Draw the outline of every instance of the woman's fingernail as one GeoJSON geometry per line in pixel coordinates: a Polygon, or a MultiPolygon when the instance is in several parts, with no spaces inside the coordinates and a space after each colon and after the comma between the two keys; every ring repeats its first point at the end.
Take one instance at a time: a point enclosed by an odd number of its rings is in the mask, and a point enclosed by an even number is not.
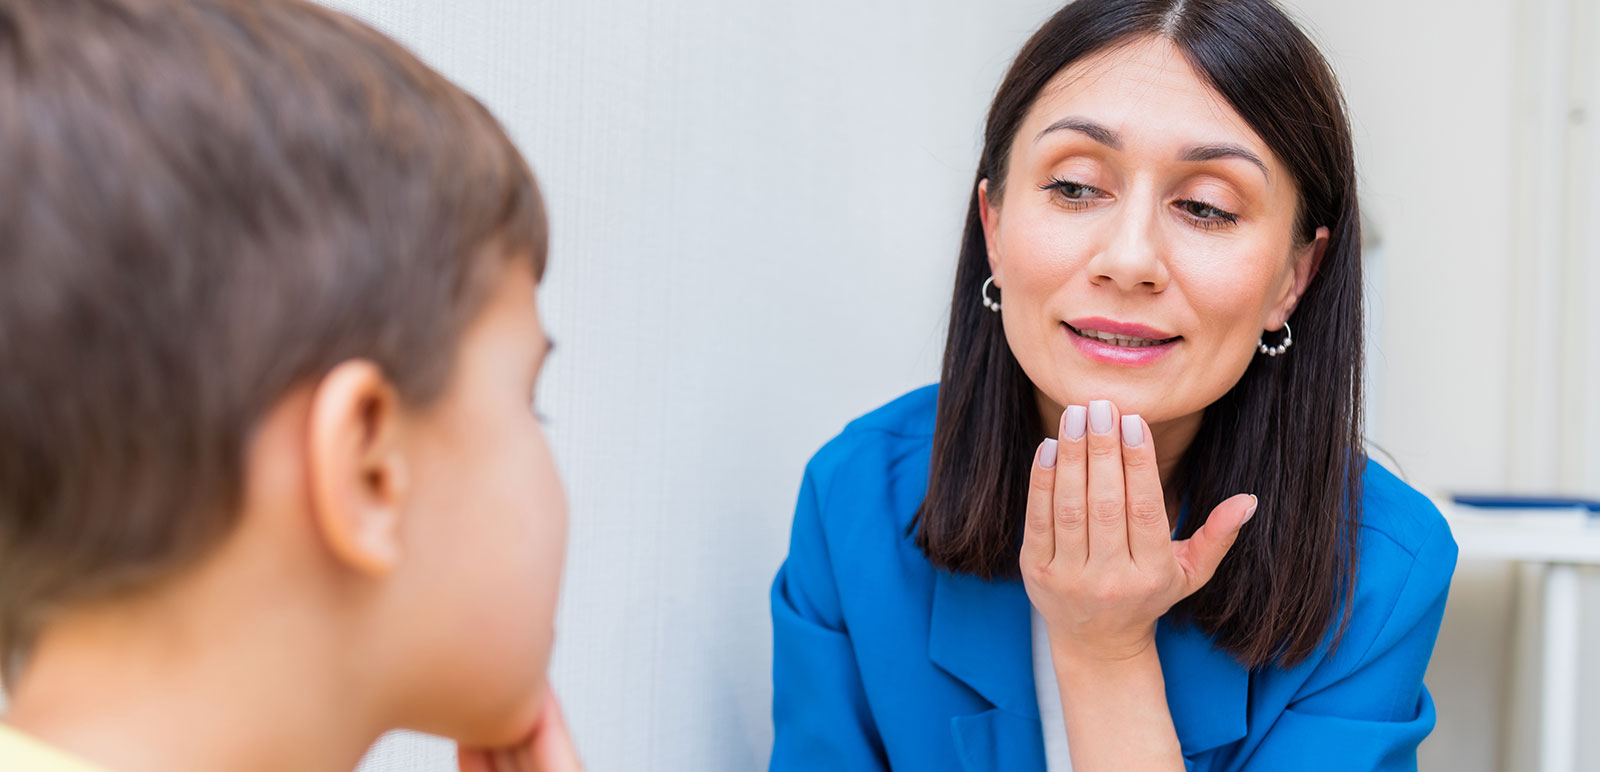
{"type": "Polygon", "coordinates": [[[1250,520],[1256,512],[1259,502],[1257,498],[1254,494],[1250,494],[1252,499],[1252,503],[1247,508],[1240,525],[1242,525],[1250,520]]]}
{"type": "Polygon", "coordinates": [[[1086,432],[1087,414],[1086,407],[1079,405],[1069,405],[1064,412],[1062,433],[1068,440],[1077,440],[1082,439],[1086,432]]]}
{"type": "Polygon", "coordinates": [[[1136,448],[1141,446],[1144,440],[1142,422],[1137,414],[1122,416],[1121,420],[1123,441],[1129,447],[1136,448]]]}
{"type": "Polygon", "coordinates": [[[1088,410],[1089,423],[1094,433],[1099,434],[1106,434],[1112,430],[1112,417],[1111,402],[1104,400],[1094,400],[1089,403],[1088,410]]]}
{"type": "Polygon", "coordinates": [[[1049,470],[1055,466],[1057,458],[1058,440],[1051,438],[1046,438],[1041,445],[1038,452],[1038,460],[1041,467],[1049,470]]]}

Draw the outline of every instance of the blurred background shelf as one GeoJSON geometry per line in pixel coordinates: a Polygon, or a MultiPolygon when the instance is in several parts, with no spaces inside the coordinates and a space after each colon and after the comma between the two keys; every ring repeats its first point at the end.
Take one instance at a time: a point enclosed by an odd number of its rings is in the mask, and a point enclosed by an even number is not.
{"type": "Polygon", "coordinates": [[[1539,729],[1539,772],[1573,772],[1577,771],[1578,681],[1581,613],[1580,568],[1600,564],[1600,518],[1588,505],[1594,502],[1568,501],[1566,506],[1551,506],[1556,500],[1547,500],[1541,505],[1529,499],[1524,507],[1502,505],[1476,506],[1458,503],[1460,499],[1437,502],[1450,525],[1463,559],[1510,561],[1540,566],[1542,648],[1539,729]]]}

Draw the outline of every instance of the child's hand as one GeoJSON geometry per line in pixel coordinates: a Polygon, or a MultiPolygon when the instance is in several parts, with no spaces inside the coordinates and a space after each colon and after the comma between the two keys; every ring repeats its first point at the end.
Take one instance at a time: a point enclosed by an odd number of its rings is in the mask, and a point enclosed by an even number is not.
{"type": "Polygon", "coordinates": [[[583,772],[577,753],[553,691],[548,696],[538,722],[528,736],[514,746],[500,749],[482,749],[458,747],[458,763],[461,772],[583,772]]]}
{"type": "Polygon", "coordinates": [[[1029,491],[1021,568],[1028,596],[1046,622],[1054,654],[1089,660],[1127,660],[1153,646],[1157,618],[1208,582],[1245,523],[1255,512],[1255,496],[1240,494],[1221,502],[1191,539],[1173,542],[1150,429],[1139,416],[1119,416],[1111,403],[1098,401],[1087,409],[1073,405],[1063,416],[1059,442],[1047,440],[1035,462],[1029,491]]]}

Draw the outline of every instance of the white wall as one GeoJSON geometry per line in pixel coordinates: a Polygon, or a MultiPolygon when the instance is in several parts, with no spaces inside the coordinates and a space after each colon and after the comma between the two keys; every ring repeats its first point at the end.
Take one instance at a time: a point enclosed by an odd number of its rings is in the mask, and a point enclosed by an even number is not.
{"type": "MultiPolygon", "coordinates": [[[[500,114],[540,175],[550,203],[555,247],[543,299],[548,326],[561,345],[542,395],[571,495],[573,534],[554,675],[591,770],[748,770],[762,767],[770,741],[766,586],[786,546],[789,514],[804,459],[849,418],[936,375],[957,234],[987,100],[1016,47],[1056,3],[881,0],[773,4],[720,0],[554,2],[507,0],[336,0],[407,43],[500,114]]],[[[1433,491],[1513,485],[1600,491],[1600,405],[1600,312],[1572,301],[1600,291],[1600,270],[1584,271],[1600,242],[1593,228],[1553,241],[1547,231],[1573,221],[1540,208],[1539,137],[1551,135],[1545,72],[1527,52],[1549,45],[1536,21],[1558,0],[1297,0],[1291,3],[1340,71],[1356,123],[1366,210],[1383,243],[1371,280],[1381,306],[1370,434],[1415,485],[1433,491]],[[1554,337],[1567,347],[1525,348],[1554,337]]],[[[1516,588],[1508,567],[1464,563],[1429,680],[1441,707],[1440,729],[1422,750],[1425,769],[1469,771],[1527,767],[1526,724],[1512,650],[1534,649],[1510,625],[1516,588]]],[[[449,746],[405,735],[385,742],[366,762],[369,770],[449,769],[449,746]]],[[[1576,179],[1572,205],[1600,223],[1600,201],[1576,179]]],[[[1600,673],[1584,672],[1585,692],[1600,694],[1600,673]]],[[[1586,746],[1580,759],[1600,768],[1600,747],[1586,746]]],[[[1590,21],[1595,0],[1571,0],[1590,21]]],[[[1593,726],[1599,705],[1589,698],[1584,725],[1593,726]]],[[[1600,619],[1591,580],[1589,618],[1600,619]]]]}

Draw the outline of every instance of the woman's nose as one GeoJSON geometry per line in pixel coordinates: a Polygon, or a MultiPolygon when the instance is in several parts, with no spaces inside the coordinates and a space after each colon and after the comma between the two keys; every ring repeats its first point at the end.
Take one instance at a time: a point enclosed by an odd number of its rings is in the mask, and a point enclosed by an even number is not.
{"type": "Polygon", "coordinates": [[[1128,201],[1117,207],[1107,225],[1111,230],[1101,249],[1091,259],[1087,267],[1092,281],[1097,284],[1109,284],[1125,291],[1144,289],[1153,292],[1164,291],[1169,280],[1164,241],[1159,227],[1160,221],[1157,206],[1149,203],[1128,201]]]}

